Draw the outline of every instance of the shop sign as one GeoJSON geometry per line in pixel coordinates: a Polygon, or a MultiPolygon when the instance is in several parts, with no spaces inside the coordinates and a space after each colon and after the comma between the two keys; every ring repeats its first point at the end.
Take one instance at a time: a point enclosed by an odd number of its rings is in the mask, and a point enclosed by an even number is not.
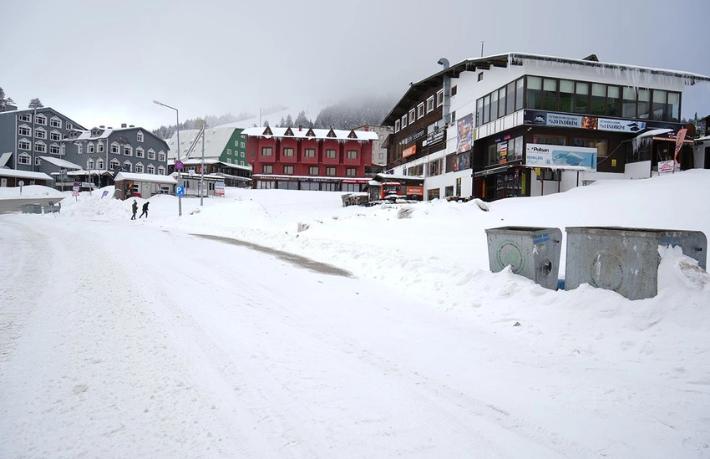
{"type": "Polygon", "coordinates": [[[506,164],[508,161],[508,143],[507,141],[505,142],[501,142],[497,144],[497,154],[498,164],[506,164]]]}
{"type": "Polygon", "coordinates": [[[562,169],[585,170],[596,171],[597,165],[597,148],[564,146],[535,144],[527,144],[526,149],[526,166],[538,168],[537,167],[557,169],[562,169]]]}
{"type": "Polygon", "coordinates": [[[658,161],[658,174],[663,175],[674,172],[674,168],[680,170],[680,164],[671,159],[666,161],[658,161]],[[674,163],[675,162],[675,166],[674,163]]]}
{"type": "Polygon", "coordinates": [[[403,159],[404,158],[415,155],[416,153],[416,145],[413,145],[403,150],[402,155],[403,159]]]}
{"type": "Polygon", "coordinates": [[[635,132],[643,130],[646,128],[646,123],[642,121],[638,121],[617,119],[613,119],[599,118],[597,124],[597,130],[620,132],[635,132]]]}
{"type": "Polygon", "coordinates": [[[578,116],[555,113],[546,113],[546,120],[545,124],[549,126],[567,127],[574,128],[582,128],[582,116],[578,116]]]}
{"type": "Polygon", "coordinates": [[[225,194],[225,183],[221,181],[217,181],[214,185],[214,190],[215,196],[224,196],[225,194]]]}
{"type": "Polygon", "coordinates": [[[460,153],[471,150],[473,142],[473,115],[469,114],[457,120],[457,152],[460,153]]]}
{"type": "Polygon", "coordinates": [[[423,186],[407,186],[406,189],[406,195],[410,195],[423,196],[423,186]]]}

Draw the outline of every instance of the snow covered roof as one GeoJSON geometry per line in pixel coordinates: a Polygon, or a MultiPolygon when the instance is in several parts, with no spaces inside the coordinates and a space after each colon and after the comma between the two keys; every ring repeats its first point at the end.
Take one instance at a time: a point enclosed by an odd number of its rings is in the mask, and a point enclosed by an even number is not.
{"type": "Polygon", "coordinates": [[[376,179],[393,180],[423,180],[424,176],[403,175],[401,174],[391,174],[380,173],[376,174],[376,179]]]}
{"type": "Polygon", "coordinates": [[[38,172],[17,170],[15,169],[8,169],[0,168],[0,176],[6,177],[23,178],[38,180],[45,180],[49,181],[54,180],[50,176],[44,173],[38,172]]]}
{"type": "Polygon", "coordinates": [[[92,135],[92,130],[84,130],[74,129],[75,132],[80,132],[79,136],[63,139],[61,141],[68,142],[72,142],[84,140],[101,140],[106,139],[116,132],[139,130],[145,134],[153,137],[163,143],[168,147],[167,142],[163,139],[157,136],[150,131],[144,128],[137,126],[132,127],[120,128],[93,128],[103,131],[97,135],[92,135]]]}
{"type": "Polygon", "coordinates": [[[377,132],[361,130],[359,131],[351,130],[325,129],[294,128],[280,127],[253,127],[243,130],[242,135],[261,137],[274,137],[281,138],[285,137],[319,139],[354,140],[378,140],[377,132]]]}
{"type": "Polygon", "coordinates": [[[253,174],[253,177],[265,179],[273,178],[274,179],[305,179],[328,180],[336,180],[349,181],[355,183],[362,183],[366,182],[370,180],[369,178],[358,177],[340,176],[326,176],[294,175],[263,174],[253,174]]]}
{"type": "Polygon", "coordinates": [[[111,175],[111,172],[104,169],[102,170],[93,169],[91,170],[85,170],[80,170],[70,171],[65,175],[70,176],[77,176],[100,175],[111,175]]]}
{"type": "MultiPolygon", "coordinates": [[[[235,130],[235,127],[217,127],[215,128],[209,128],[205,130],[205,158],[219,158],[226,147],[235,130]]],[[[180,130],[180,153],[183,158],[199,133],[200,129],[193,129],[189,130],[180,130]]],[[[175,132],[171,138],[166,141],[169,149],[168,158],[174,159],[177,158],[177,132],[175,132]]],[[[202,153],[201,144],[201,139],[191,154],[189,158],[196,158],[201,157],[202,153]]],[[[236,145],[230,147],[236,150],[236,145]]]]}
{"type": "Polygon", "coordinates": [[[130,180],[136,182],[147,182],[156,183],[171,184],[173,185],[177,183],[174,177],[170,176],[153,174],[120,172],[115,177],[114,181],[130,180]]]}
{"type": "MultiPolygon", "coordinates": [[[[208,165],[215,164],[222,164],[228,167],[240,169],[248,171],[252,170],[250,166],[241,165],[218,160],[217,158],[205,158],[204,163],[208,165]]],[[[202,165],[202,158],[190,158],[181,162],[185,165],[202,165]]],[[[176,159],[168,160],[168,165],[174,165],[176,159]]]]}
{"type": "Polygon", "coordinates": [[[0,155],[0,168],[4,167],[9,159],[12,155],[12,152],[5,152],[0,155]]]}
{"type": "Polygon", "coordinates": [[[78,165],[62,159],[49,156],[40,156],[40,159],[61,168],[70,169],[82,169],[82,167],[78,165]]]}
{"type": "MultiPolygon", "coordinates": [[[[73,126],[77,127],[81,129],[85,129],[82,125],[51,107],[44,107],[36,109],[37,113],[42,113],[48,111],[61,115],[68,119],[72,122],[73,126]]],[[[36,111],[33,109],[27,108],[29,109],[22,109],[8,110],[0,112],[0,116],[7,114],[15,114],[27,112],[31,112],[36,111]]],[[[74,127],[72,130],[76,130],[74,127]]]]}
{"type": "MultiPolygon", "coordinates": [[[[709,135],[695,139],[696,142],[703,142],[710,141],[710,135],[709,135]]],[[[0,167],[2,162],[0,159],[0,167]]]]}

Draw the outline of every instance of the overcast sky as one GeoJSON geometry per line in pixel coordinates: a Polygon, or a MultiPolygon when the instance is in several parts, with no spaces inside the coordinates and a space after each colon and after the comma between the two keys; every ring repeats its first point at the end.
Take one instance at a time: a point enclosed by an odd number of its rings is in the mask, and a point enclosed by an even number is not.
{"type": "MultiPolygon", "coordinates": [[[[258,112],[259,107],[286,105],[295,112],[303,107],[313,113],[328,103],[365,94],[388,94],[398,98],[409,84],[438,70],[437,58],[447,56],[451,62],[480,55],[480,41],[485,39],[485,54],[520,51],[580,58],[594,52],[604,61],[677,69],[710,75],[710,52],[708,48],[709,0],[658,1],[554,0],[514,1],[443,0],[420,2],[410,0],[384,1],[233,1],[195,0],[33,1],[0,0],[0,85],[22,108],[35,96],[88,127],[101,124],[114,126],[125,122],[153,128],[173,121],[172,113],[151,103],[154,98],[179,107],[183,118],[212,114],[258,112]]],[[[687,92],[683,102],[684,116],[710,114],[710,86],[704,83],[687,92]]]]}

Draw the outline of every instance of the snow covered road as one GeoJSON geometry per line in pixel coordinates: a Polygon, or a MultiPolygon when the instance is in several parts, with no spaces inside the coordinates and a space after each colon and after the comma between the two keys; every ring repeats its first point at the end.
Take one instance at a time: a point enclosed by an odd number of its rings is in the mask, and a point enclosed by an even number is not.
{"type": "Polygon", "coordinates": [[[542,351],[511,337],[512,323],[499,330],[477,325],[475,317],[451,314],[397,295],[396,291],[366,280],[317,273],[250,249],[142,224],[55,218],[48,216],[9,215],[0,217],[0,248],[10,262],[0,264],[0,457],[393,457],[598,457],[707,456],[707,381],[696,383],[697,393],[681,402],[649,399],[649,394],[677,391],[665,378],[649,375],[643,364],[618,367],[613,363],[542,351]]]}

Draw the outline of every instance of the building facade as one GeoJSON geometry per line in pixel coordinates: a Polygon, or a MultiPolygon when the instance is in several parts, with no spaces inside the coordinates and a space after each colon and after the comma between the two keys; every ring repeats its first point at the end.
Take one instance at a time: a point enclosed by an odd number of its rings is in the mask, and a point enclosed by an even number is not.
{"type": "Polygon", "coordinates": [[[373,142],[379,137],[372,131],[366,131],[299,128],[256,127],[245,129],[242,134],[246,136],[247,150],[247,157],[252,167],[253,187],[302,190],[339,191],[354,192],[363,190],[369,180],[366,174],[366,168],[371,167],[373,142]]]}
{"type": "MultiPolygon", "coordinates": [[[[482,198],[488,200],[514,196],[532,196],[562,191],[603,178],[621,178],[638,175],[640,170],[648,169],[648,177],[658,163],[669,159],[671,137],[649,144],[633,141],[645,132],[663,129],[674,134],[684,126],[680,123],[682,91],[685,85],[710,81],[708,77],[691,73],[603,63],[592,56],[582,60],[536,55],[512,53],[463,61],[451,67],[442,59],[443,70],[411,86],[405,95],[387,116],[384,123],[394,128],[388,142],[388,170],[395,174],[424,177],[424,193],[426,200],[453,196],[482,198]]],[[[681,162],[684,168],[692,167],[692,148],[683,148],[681,162]]]]}

